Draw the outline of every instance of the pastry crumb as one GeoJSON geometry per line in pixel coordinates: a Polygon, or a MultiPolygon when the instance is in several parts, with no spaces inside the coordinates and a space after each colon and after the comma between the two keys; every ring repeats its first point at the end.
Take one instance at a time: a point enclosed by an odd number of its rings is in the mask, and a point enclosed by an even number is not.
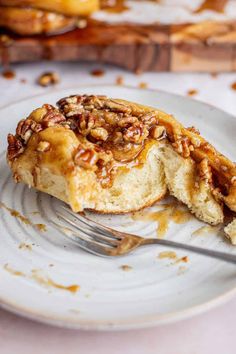
{"type": "Polygon", "coordinates": [[[121,265],[120,268],[124,271],[129,271],[133,269],[132,266],[128,265],[121,265]]]}
{"type": "Polygon", "coordinates": [[[93,76],[100,77],[104,76],[105,73],[104,70],[100,69],[95,69],[93,70],[89,73],[93,76]]]}
{"type": "Polygon", "coordinates": [[[116,84],[119,85],[123,85],[124,84],[124,80],[123,76],[117,76],[116,80],[116,84]]]}
{"type": "Polygon", "coordinates": [[[36,224],[34,225],[39,231],[44,232],[48,231],[47,230],[46,225],[44,224],[36,224]]]}
{"type": "Polygon", "coordinates": [[[235,82],[231,84],[231,88],[232,90],[236,90],[236,82],[235,82]]]}
{"type": "Polygon", "coordinates": [[[217,78],[218,77],[218,73],[217,72],[213,72],[210,74],[212,78],[217,78]]]}
{"type": "Polygon", "coordinates": [[[187,95],[190,96],[194,96],[198,94],[198,91],[195,89],[191,89],[187,91],[187,95]]]}
{"type": "Polygon", "coordinates": [[[167,258],[170,259],[177,259],[177,255],[176,252],[172,251],[162,251],[164,252],[161,252],[158,254],[158,258],[161,259],[167,258]]]}
{"type": "Polygon", "coordinates": [[[140,87],[138,88],[145,89],[148,87],[148,84],[145,82],[140,82],[138,86],[140,87]]]}
{"type": "Polygon", "coordinates": [[[2,75],[4,78],[9,80],[15,78],[16,75],[14,71],[12,70],[4,70],[2,73],[2,75]]]}
{"type": "Polygon", "coordinates": [[[88,23],[86,19],[84,18],[79,18],[76,24],[76,27],[80,29],[82,29],[86,28],[88,23]]]}
{"type": "Polygon", "coordinates": [[[20,244],[18,247],[20,249],[27,250],[31,251],[32,249],[32,245],[31,244],[21,243],[20,244]]]}

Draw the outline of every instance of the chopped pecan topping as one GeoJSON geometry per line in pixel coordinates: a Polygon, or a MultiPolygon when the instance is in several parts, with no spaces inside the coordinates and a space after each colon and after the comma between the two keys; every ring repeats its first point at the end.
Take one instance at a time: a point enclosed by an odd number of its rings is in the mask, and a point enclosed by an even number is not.
{"type": "Polygon", "coordinates": [[[16,131],[16,133],[26,144],[33,132],[38,132],[42,130],[42,126],[33,120],[29,118],[20,121],[17,126],[16,131]]]}
{"type": "Polygon", "coordinates": [[[143,123],[149,126],[157,125],[158,124],[158,120],[157,113],[155,112],[149,112],[151,113],[147,113],[141,116],[140,118],[143,123]]]}
{"type": "Polygon", "coordinates": [[[122,127],[126,127],[132,125],[136,123],[138,123],[138,118],[133,116],[128,116],[126,117],[122,117],[122,118],[118,120],[117,124],[118,126],[124,128],[122,127]]]}
{"type": "Polygon", "coordinates": [[[177,139],[172,145],[177,152],[181,155],[183,156],[181,157],[188,158],[190,156],[190,152],[193,148],[193,145],[190,149],[190,143],[188,137],[184,136],[181,136],[183,137],[177,139]]]}
{"type": "Polygon", "coordinates": [[[21,137],[23,141],[27,142],[31,136],[32,134],[31,125],[32,121],[29,119],[22,119],[18,124],[16,130],[16,134],[21,137]]]}
{"type": "Polygon", "coordinates": [[[123,133],[122,135],[121,131],[115,131],[113,135],[113,142],[115,145],[120,144],[123,142],[123,133]]]}
{"type": "Polygon", "coordinates": [[[198,165],[199,176],[201,180],[204,180],[208,182],[208,183],[212,183],[212,174],[211,167],[210,167],[207,159],[205,157],[198,165]]]}
{"type": "Polygon", "coordinates": [[[21,154],[24,150],[23,144],[22,144],[21,140],[16,138],[14,135],[10,134],[8,134],[8,150],[7,155],[9,160],[13,160],[13,159],[21,154]]]}
{"type": "Polygon", "coordinates": [[[160,140],[165,138],[166,136],[166,129],[162,126],[153,126],[150,130],[150,136],[154,139],[160,140]]]}
{"type": "Polygon", "coordinates": [[[122,113],[131,114],[131,108],[127,106],[126,105],[119,102],[117,102],[113,100],[105,100],[104,103],[104,107],[109,109],[114,112],[122,113]]]}
{"type": "Polygon", "coordinates": [[[209,143],[205,143],[202,145],[202,149],[207,152],[207,151],[211,151],[212,149],[211,145],[209,143]]]}
{"type": "Polygon", "coordinates": [[[196,147],[200,147],[201,145],[201,140],[199,138],[195,137],[191,137],[191,141],[192,145],[196,148],[196,147]]]}
{"type": "Polygon", "coordinates": [[[95,128],[90,131],[90,135],[96,140],[99,140],[106,141],[108,137],[108,133],[107,130],[101,127],[97,127],[99,128],[95,128]]]}
{"type": "Polygon", "coordinates": [[[55,110],[50,109],[45,115],[42,120],[42,126],[45,128],[52,126],[53,126],[62,122],[66,121],[66,118],[58,111],[54,109],[55,110]]]}
{"type": "Polygon", "coordinates": [[[198,135],[200,135],[200,131],[195,127],[194,126],[186,128],[187,130],[198,135]]]}
{"type": "Polygon", "coordinates": [[[116,113],[112,112],[105,111],[103,116],[106,123],[112,126],[116,126],[118,124],[119,120],[120,120],[118,115],[116,113]]]}
{"type": "Polygon", "coordinates": [[[77,119],[78,125],[78,131],[84,136],[88,135],[90,132],[93,127],[94,129],[96,125],[95,124],[96,119],[95,118],[90,112],[85,112],[85,113],[78,115],[77,119]]]}
{"type": "Polygon", "coordinates": [[[123,129],[123,137],[126,142],[130,142],[136,144],[140,144],[145,140],[148,135],[148,131],[146,127],[141,123],[137,123],[139,124],[131,125],[130,127],[126,128],[123,129]]]}
{"type": "MultiPolygon", "coordinates": [[[[32,134],[50,126],[59,125],[72,130],[80,143],[74,155],[74,160],[71,164],[71,170],[75,169],[76,165],[94,171],[103,186],[108,185],[112,180],[116,165],[132,161],[138,157],[145,145],[144,141],[148,137],[158,140],[166,138],[178,154],[185,158],[192,157],[197,162],[210,152],[210,164],[204,158],[198,166],[199,172],[195,185],[199,187],[202,180],[212,182],[212,173],[209,164],[218,166],[213,170],[215,180],[225,191],[231,185],[236,183],[236,176],[234,176],[234,168],[227,165],[219,156],[212,146],[199,136],[199,131],[194,127],[187,128],[192,134],[185,132],[181,124],[173,123],[171,115],[167,119],[156,110],[149,110],[142,106],[127,103],[121,100],[110,99],[105,96],[85,95],[75,95],[62,99],[57,103],[58,109],[51,105],[47,104],[31,113],[29,117],[19,122],[16,132],[16,136],[8,135],[8,155],[9,161],[23,152],[32,134]],[[227,177],[224,181],[217,180],[216,172],[227,177]],[[227,178],[228,175],[234,178],[227,178]]],[[[42,152],[47,151],[51,146],[45,141],[41,141],[37,147],[37,151],[42,152]]],[[[215,190],[215,194],[219,193],[215,190]]]]}

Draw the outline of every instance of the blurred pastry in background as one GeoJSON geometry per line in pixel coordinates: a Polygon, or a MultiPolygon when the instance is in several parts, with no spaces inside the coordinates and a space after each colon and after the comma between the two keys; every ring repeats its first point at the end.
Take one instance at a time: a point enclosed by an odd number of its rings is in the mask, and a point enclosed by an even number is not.
{"type": "Polygon", "coordinates": [[[67,16],[87,16],[99,9],[99,0],[41,0],[0,0],[0,5],[6,6],[23,7],[30,7],[50,11],[60,13],[67,16]]]}
{"type": "Polygon", "coordinates": [[[99,5],[99,0],[51,0],[47,1],[39,0],[25,0],[21,1],[17,0],[0,0],[0,26],[5,28],[20,35],[52,34],[54,34],[68,31],[76,27],[79,19],[86,17],[98,9],[99,5]]]}
{"type": "Polygon", "coordinates": [[[77,19],[74,17],[67,17],[61,14],[57,13],[30,8],[4,7],[0,6],[0,26],[4,27],[18,34],[23,35],[50,34],[67,31],[75,27],[77,19]]]}

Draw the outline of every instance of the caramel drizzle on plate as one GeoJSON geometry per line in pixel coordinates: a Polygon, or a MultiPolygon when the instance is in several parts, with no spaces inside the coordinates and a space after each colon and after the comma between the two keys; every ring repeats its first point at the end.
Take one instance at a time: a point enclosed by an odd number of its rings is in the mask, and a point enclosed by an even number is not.
{"type": "Polygon", "coordinates": [[[157,230],[157,238],[163,238],[168,231],[170,222],[172,221],[177,224],[183,224],[189,221],[192,217],[191,213],[181,204],[176,201],[171,202],[173,203],[163,204],[159,205],[162,209],[157,211],[153,211],[147,210],[139,212],[133,214],[133,220],[148,221],[154,221],[158,223],[157,230]]]}
{"type": "Polygon", "coordinates": [[[7,264],[5,264],[3,268],[8,272],[13,275],[16,276],[20,276],[35,280],[38,284],[48,287],[51,287],[59,289],[68,291],[74,294],[78,291],[80,290],[80,286],[76,284],[74,284],[67,286],[60,284],[56,282],[50,278],[42,275],[39,270],[34,269],[31,271],[31,275],[28,276],[28,275],[20,271],[16,270],[7,264]]]}

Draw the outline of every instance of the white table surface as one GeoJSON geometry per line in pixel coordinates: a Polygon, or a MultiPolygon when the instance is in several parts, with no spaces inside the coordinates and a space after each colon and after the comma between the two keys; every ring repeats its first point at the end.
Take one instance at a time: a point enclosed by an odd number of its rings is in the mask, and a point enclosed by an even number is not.
{"type": "MultiPolygon", "coordinates": [[[[209,312],[187,320],[173,324],[150,329],[121,332],[90,332],[62,329],[41,324],[17,316],[0,309],[0,354],[75,354],[79,353],[88,354],[168,354],[235,354],[236,302],[236,298],[229,302],[209,312]]],[[[194,98],[210,103],[236,115],[236,91],[231,90],[231,84],[236,81],[236,74],[221,74],[216,77],[206,74],[190,74],[148,73],[140,75],[136,75],[113,67],[75,63],[38,63],[36,64],[24,64],[13,66],[17,76],[11,80],[6,80],[0,76],[0,107],[12,102],[28,96],[43,93],[54,88],[42,88],[36,84],[36,79],[42,72],[55,70],[61,77],[61,82],[55,88],[62,88],[80,85],[105,83],[114,84],[118,75],[122,75],[125,84],[137,87],[140,82],[146,82],[149,88],[156,88],[184,95],[191,89],[195,89],[199,92],[194,98]],[[99,68],[104,69],[105,75],[101,77],[94,77],[90,75],[90,71],[99,68]],[[20,79],[26,79],[27,83],[22,83],[20,79]]]]}

